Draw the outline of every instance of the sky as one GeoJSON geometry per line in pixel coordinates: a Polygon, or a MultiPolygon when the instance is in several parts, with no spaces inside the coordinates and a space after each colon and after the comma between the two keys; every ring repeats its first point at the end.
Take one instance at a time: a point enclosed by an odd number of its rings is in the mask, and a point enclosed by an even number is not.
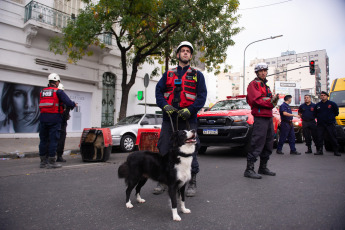
{"type": "Polygon", "coordinates": [[[345,61],[345,0],[241,0],[237,13],[242,15],[237,25],[244,28],[239,34],[233,37],[235,45],[229,48],[227,54],[227,63],[233,66],[231,72],[240,72],[243,68],[243,53],[246,46],[250,43],[254,41],[278,35],[283,35],[283,37],[267,40],[250,45],[247,49],[245,54],[246,62],[246,67],[250,60],[257,58],[268,58],[281,56],[281,52],[292,51],[299,53],[325,49],[329,58],[330,77],[330,81],[336,78],[345,77],[345,72],[343,58],[345,61]]]}

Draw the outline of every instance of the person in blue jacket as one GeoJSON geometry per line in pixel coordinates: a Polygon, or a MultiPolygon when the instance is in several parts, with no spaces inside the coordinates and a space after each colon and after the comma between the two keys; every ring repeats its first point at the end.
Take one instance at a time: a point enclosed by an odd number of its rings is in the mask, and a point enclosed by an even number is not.
{"type": "Polygon", "coordinates": [[[39,153],[41,161],[40,164],[40,168],[58,168],[62,167],[61,164],[57,164],[55,157],[57,149],[58,142],[60,138],[61,128],[62,121],[63,119],[62,115],[64,110],[63,108],[63,104],[73,109],[77,104],[69,99],[69,97],[65,94],[63,90],[58,89],[60,78],[58,74],[53,73],[48,76],[49,85],[41,91],[40,96],[40,101],[39,105],[40,113],[40,129],[39,134],[40,140],[39,149],[39,153]],[[49,156],[47,162],[46,154],[48,152],[49,156]]]}
{"type": "MultiPolygon", "coordinates": [[[[194,50],[192,44],[187,41],[183,41],[179,45],[176,51],[176,55],[179,62],[178,66],[165,72],[157,84],[155,93],[157,105],[163,110],[163,121],[160,135],[157,146],[160,154],[164,155],[168,153],[172,146],[170,139],[173,131],[169,117],[170,115],[175,124],[178,116],[178,129],[180,130],[187,129],[186,121],[188,121],[191,129],[197,129],[197,112],[204,106],[207,95],[207,90],[204,77],[202,73],[194,68],[190,67],[190,61],[194,50]]],[[[193,155],[192,168],[192,177],[188,185],[186,196],[194,196],[196,193],[196,175],[199,171],[199,165],[197,159],[197,152],[200,147],[200,141],[197,136],[197,147],[193,155]]],[[[165,189],[165,185],[158,184],[152,193],[156,194],[161,194],[165,189]]]]}
{"type": "Polygon", "coordinates": [[[322,90],[320,97],[321,97],[321,101],[320,102],[316,104],[315,115],[317,119],[317,130],[319,141],[319,147],[318,151],[313,155],[323,155],[323,149],[324,135],[327,134],[328,138],[332,145],[335,157],[336,156],[341,156],[341,155],[338,151],[338,143],[336,137],[336,131],[335,126],[336,122],[335,117],[339,115],[339,109],[338,105],[334,102],[329,100],[328,99],[329,96],[327,92],[323,91],[322,90]]]}
{"type": "Polygon", "coordinates": [[[292,123],[293,117],[301,117],[298,115],[293,114],[289,105],[290,104],[292,100],[292,96],[291,95],[287,95],[284,97],[284,101],[279,110],[280,112],[281,119],[280,130],[280,136],[278,144],[276,153],[279,154],[283,154],[282,149],[286,139],[288,138],[288,140],[290,148],[290,154],[295,155],[301,155],[301,153],[296,150],[295,145],[295,137],[294,128],[292,123]]]}
{"type": "Polygon", "coordinates": [[[299,107],[298,113],[301,117],[302,119],[302,123],[303,135],[305,139],[306,145],[308,149],[305,153],[307,154],[311,154],[312,150],[311,146],[312,144],[312,139],[318,151],[318,144],[317,131],[316,127],[315,112],[314,114],[316,104],[312,103],[310,95],[305,95],[304,98],[305,103],[301,104],[299,107]]]}

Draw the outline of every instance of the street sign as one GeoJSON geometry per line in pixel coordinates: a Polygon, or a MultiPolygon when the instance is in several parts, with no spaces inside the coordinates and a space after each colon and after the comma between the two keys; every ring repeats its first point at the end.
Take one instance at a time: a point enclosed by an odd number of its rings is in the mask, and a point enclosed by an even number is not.
{"type": "Polygon", "coordinates": [[[144,84],[145,88],[147,88],[149,84],[149,75],[146,73],[144,77],[144,84]]]}

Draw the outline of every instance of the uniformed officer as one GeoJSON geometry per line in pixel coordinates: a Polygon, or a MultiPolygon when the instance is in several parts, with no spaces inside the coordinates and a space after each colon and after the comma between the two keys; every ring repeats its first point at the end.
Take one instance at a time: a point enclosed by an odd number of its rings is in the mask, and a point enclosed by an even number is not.
{"type": "Polygon", "coordinates": [[[296,150],[295,145],[295,136],[294,129],[292,121],[293,117],[297,117],[299,118],[301,116],[293,114],[289,105],[290,104],[292,100],[292,96],[291,95],[287,95],[284,97],[284,101],[279,110],[280,112],[281,119],[280,132],[280,136],[278,144],[276,153],[279,154],[283,154],[282,149],[286,139],[288,138],[288,140],[290,148],[290,154],[297,155],[301,155],[301,153],[296,150]]]}
{"type": "Polygon", "coordinates": [[[59,90],[58,87],[60,82],[60,78],[58,74],[53,73],[48,76],[49,85],[41,91],[40,96],[40,101],[39,105],[40,113],[40,130],[39,135],[40,139],[39,150],[40,160],[41,158],[40,168],[58,168],[62,166],[56,163],[55,158],[58,142],[60,135],[63,109],[62,105],[64,104],[69,107],[74,108],[77,104],[69,99],[69,97],[65,94],[63,90],[59,90]],[[49,154],[48,162],[47,163],[46,155],[47,151],[49,154]]]}
{"type": "MultiPolygon", "coordinates": [[[[179,45],[176,51],[176,55],[179,62],[178,66],[165,72],[159,81],[156,86],[156,102],[159,107],[163,109],[163,121],[157,146],[161,155],[166,155],[172,146],[171,139],[172,131],[173,133],[169,117],[170,115],[175,123],[178,115],[179,117],[178,129],[187,129],[186,121],[188,121],[191,129],[197,129],[197,112],[204,106],[207,95],[207,90],[203,74],[190,66],[190,62],[193,52],[193,47],[191,43],[187,41],[183,41],[179,45]]],[[[199,165],[197,159],[197,152],[200,146],[200,141],[197,136],[197,147],[193,155],[192,168],[192,177],[188,185],[186,192],[186,196],[194,196],[196,193],[196,175],[199,171],[199,165]]],[[[158,194],[162,193],[165,189],[161,184],[158,184],[153,193],[158,194]]]]}
{"type": "Polygon", "coordinates": [[[272,119],[273,115],[272,110],[276,105],[279,99],[278,94],[273,97],[267,82],[268,65],[265,63],[258,63],[254,70],[257,76],[248,86],[247,91],[247,101],[251,108],[251,112],[254,117],[254,121],[251,139],[251,148],[247,155],[247,166],[243,176],[254,179],[259,179],[263,178],[259,174],[273,176],[277,174],[271,171],[267,168],[267,164],[273,149],[274,133],[273,121],[272,119]],[[254,164],[260,155],[260,164],[258,174],[254,170],[254,164]]]}
{"type": "Polygon", "coordinates": [[[309,95],[305,95],[304,98],[304,103],[299,106],[299,108],[298,112],[302,119],[302,123],[303,135],[305,139],[308,150],[304,153],[308,154],[312,154],[312,150],[311,146],[312,144],[312,139],[318,151],[318,142],[316,125],[315,116],[314,112],[316,104],[312,103],[311,100],[311,96],[309,95]]]}
{"type": "Polygon", "coordinates": [[[327,92],[323,91],[322,90],[320,97],[321,97],[321,101],[320,102],[316,104],[315,115],[317,119],[317,130],[319,141],[319,147],[318,151],[313,155],[323,155],[323,145],[325,132],[327,134],[332,145],[335,157],[336,156],[341,156],[341,155],[338,151],[338,143],[336,137],[336,131],[335,126],[336,122],[335,117],[340,114],[339,113],[339,108],[337,104],[332,101],[328,100],[329,96],[327,92]]]}

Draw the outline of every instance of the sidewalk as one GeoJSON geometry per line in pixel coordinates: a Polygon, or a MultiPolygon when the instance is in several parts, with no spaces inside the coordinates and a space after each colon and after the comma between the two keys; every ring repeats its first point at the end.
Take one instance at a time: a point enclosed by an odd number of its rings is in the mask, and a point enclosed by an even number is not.
{"type": "MultiPolygon", "coordinates": [[[[39,143],[39,138],[0,138],[0,159],[7,158],[30,157],[38,157],[39,155],[39,151],[38,147],[39,143]]],[[[64,154],[76,153],[80,153],[79,152],[80,137],[67,137],[65,143],[64,154]]]]}

